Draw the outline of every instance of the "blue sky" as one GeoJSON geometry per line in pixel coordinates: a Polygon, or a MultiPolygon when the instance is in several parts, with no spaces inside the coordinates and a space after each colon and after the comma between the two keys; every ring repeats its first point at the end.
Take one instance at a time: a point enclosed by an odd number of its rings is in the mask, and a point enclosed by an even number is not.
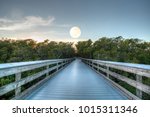
{"type": "Polygon", "coordinates": [[[17,38],[21,38],[23,39],[28,38],[32,38],[36,40],[41,41],[45,39],[48,39],[56,41],[75,41],[91,39],[94,41],[101,37],[113,37],[122,36],[125,38],[137,38],[145,40],[150,42],[150,0],[0,0],[0,37],[17,38]],[[74,26],[79,26],[82,32],[81,37],[77,39],[72,39],[69,34],[69,29],[74,26]]]}

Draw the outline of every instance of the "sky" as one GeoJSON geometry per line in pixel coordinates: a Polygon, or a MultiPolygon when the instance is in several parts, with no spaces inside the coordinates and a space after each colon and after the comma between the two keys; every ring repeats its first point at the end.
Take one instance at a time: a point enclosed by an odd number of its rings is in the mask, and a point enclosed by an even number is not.
{"type": "Polygon", "coordinates": [[[24,39],[31,38],[40,41],[47,39],[55,41],[80,41],[90,39],[94,41],[102,37],[113,37],[122,36],[125,38],[138,38],[146,41],[150,41],[150,0],[0,0],[0,38],[4,37],[5,38],[24,39]],[[81,30],[81,35],[78,39],[74,39],[70,36],[69,31],[73,26],[78,26],[81,30]]]}

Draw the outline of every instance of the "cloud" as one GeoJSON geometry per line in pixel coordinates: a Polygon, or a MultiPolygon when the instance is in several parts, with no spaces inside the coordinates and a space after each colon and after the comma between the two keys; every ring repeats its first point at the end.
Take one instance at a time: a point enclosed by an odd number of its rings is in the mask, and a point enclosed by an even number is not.
{"type": "Polygon", "coordinates": [[[57,26],[55,27],[64,28],[68,28],[72,26],[73,25],[67,24],[59,24],[54,26],[57,26]]]}
{"type": "Polygon", "coordinates": [[[54,17],[49,17],[46,19],[45,17],[45,19],[41,17],[33,16],[27,16],[23,18],[18,20],[13,20],[5,18],[0,18],[0,30],[11,31],[22,30],[29,29],[40,26],[50,26],[53,22],[55,19],[54,17]]]}
{"type": "Polygon", "coordinates": [[[26,39],[30,38],[35,40],[38,41],[42,41],[46,39],[55,40],[64,41],[68,40],[65,38],[69,38],[69,28],[72,26],[69,24],[57,24],[54,17],[50,16],[50,17],[45,18],[38,16],[26,16],[24,17],[13,17],[9,18],[5,17],[4,18],[0,18],[0,38],[3,37],[17,39],[26,39]]]}

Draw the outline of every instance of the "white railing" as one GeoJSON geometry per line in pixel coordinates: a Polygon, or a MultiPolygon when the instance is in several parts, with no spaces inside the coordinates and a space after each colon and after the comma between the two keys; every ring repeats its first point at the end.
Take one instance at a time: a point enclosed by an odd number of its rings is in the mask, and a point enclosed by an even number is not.
{"type": "Polygon", "coordinates": [[[85,63],[102,75],[108,80],[111,82],[122,91],[131,99],[142,99],[142,92],[144,92],[149,95],[150,95],[150,86],[146,84],[145,85],[142,81],[143,76],[147,78],[150,78],[150,65],[138,64],[127,63],[119,62],[103,61],[99,60],[89,59],[81,58],[84,63],[85,63]],[[124,82],[136,88],[136,95],[134,95],[127,90],[116,83],[112,80],[111,79],[110,77],[112,77],[119,80],[124,82]],[[111,69],[119,70],[130,73],[135,74],[135,80],[121,74],[119,74],[115,72],[112,70],[111,69]]]}
{"type": "Polygon", "coordinates": [[[35,84],[30,88],[29,89],[35,88],[36,85],[40,85],[39,84],[47,79],[49,79],[51,75],[52,75],[58,71],[63,68],[68,64],[74,60],[73,58],[71,59],[60,59],[46,60],[40,61],[22,62],[12,63],[0,64],[0,79],[3,78],[3,79],[8,78],[4,76],[15,75],[15,81],[0,87],[0,96],[4,95],[13,90],[15,90],[15,94],[14,99],[16,99],[21,96],[23,96],[28,93],[29,90],[22,92],[21,91],[21,86],[22,86],[34,80],[35,80],[44,75],[47,76],[39,83],[35,84]],[[39,72],[32,75],[28,76],[24,78],[21,77],[23,72],[24,72],[37,69],[44,67],[45,67],[45,69],[39,72]],[[52,74],[49,73],[52,71],[54,70],[56,71],[52,74]]]}

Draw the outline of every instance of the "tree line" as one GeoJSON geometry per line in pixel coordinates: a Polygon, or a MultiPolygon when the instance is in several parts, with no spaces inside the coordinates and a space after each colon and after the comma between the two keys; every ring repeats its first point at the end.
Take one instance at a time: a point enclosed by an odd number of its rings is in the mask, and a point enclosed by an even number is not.
{"type": "Polygon", "coordinates": [[[146,42],[138,39],[124,39],[123,37],[119,36],[120,37],[111,38],[103,37],[98,40],[94,42],[90,39],[86,41],[80,41],[75,44],[75,47],[73,47],[73,43],[69,42],[57,42],[53,41],[45,40],[42,42],[37,42],[31,39],[21,40],[5,39],[1,39],[0,42],[0,63],[14,62],[27,61],[37,60],[56,59],[67,58],[76,57],[80,57],[96,59],[112,61],[125,62],[137,63],[150,64],[150,42],[146,42]]]}
{"type": "Polygon", "coordinates": [[[21,40],[3,39],[1,40],[0,41],[0,63],[16,62],[25,61],[41,60],[52,59],[70,58],[75,56],[75,51],[73,47],[72,48],[73,43],[67,42],[58,42],[46,40],[42,42],[37,43],[37,42],[31,39],[21,40]]]}
{"type": "Polygon", "coordinates": [[[90,41],[92,40],[90,39],[86,41],[81,41],[76,44],[77,49],[78,53],[77,52],[78,56],[88,58],[104,60],[111,61],[124,62],[135,63],[150,64],[150,42],[146,42],[139,39],[124,39],[123,37],[119,36],[120,37],[111,38],[103,37],[98,40],[94,42],[90,41]]]}

